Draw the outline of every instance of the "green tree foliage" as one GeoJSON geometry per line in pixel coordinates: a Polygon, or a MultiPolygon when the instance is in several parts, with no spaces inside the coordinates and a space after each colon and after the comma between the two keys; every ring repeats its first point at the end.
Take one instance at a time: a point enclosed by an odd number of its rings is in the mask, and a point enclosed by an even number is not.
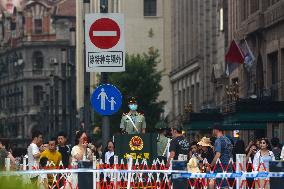
{"type": "Polygon", "coordinates": [[[122,107],[119,112],[112,116],[110,121],[113,133],[119,131],[120,119],[123,112],[129,112],[127,101],[132,96],[136,97],[138,104],[138,111],[145,114],[147,125],[147,131],[150,132],[154,130],[154,126],[159,120],[160,116],[163,111],[164,102],[158,102],[158,96],[162,89],[160,83],[162,75],[162,71],[157,71],[156,67],[159,62],[159,55],[158,50],[151,49],[148,54],[138,55],[126,55],[126,71],[118,73],[109,73],[109,82],[117,87],[121,92],[123,96],[123,100],[122,107]]]}

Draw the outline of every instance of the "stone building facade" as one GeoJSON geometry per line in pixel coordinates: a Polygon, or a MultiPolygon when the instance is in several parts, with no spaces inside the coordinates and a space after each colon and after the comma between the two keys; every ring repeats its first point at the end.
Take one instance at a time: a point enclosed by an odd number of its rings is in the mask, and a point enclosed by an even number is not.
{"type": "Polygon", "coordinates": [[[75,0],[59,0],[55,1],[47,0],[28,0],[23,2],[21,9],[14,9],[13,15],[3,11],[0,21],[0,91],[0,138],[6,138],[17,141],[24,141],[22,144],[30,140],[32,131],[36,129],[44,132],[46,137],[54,136],[58,131],[63,130],[70,134],[74,125],[75,107],[75,73],[75,0]]]}
{"type": "MultiPolygon", "coordinates": [[[[284,14],[283,10],[284,6],[284,2],[280,0],[253,0],[249,1],[243,0],[236,0],[229,4],[229,39],[246,40],[253,53],[256,58],[251,69],[247,70],[244,66],[239,66],[230,77],[230,81],[238,79],[239,83],[239,88],[240,98],[256,98],[260,100],[283,101],[284,99],[284,22],[283,24],[284,14]]],[[[267,130],[262,134],[268,137],[279,137],[282,141],[284,138],[284,129],[283,124],[277,123],[267,123],[267,130]]]]}
{"type": "MultiPolygon", "coordinates": [[[[211,109],[215,109],[222,102],[223,86],[223,81],[221,81],[224,76],[224,65],[225,39],[224,28],[220,31],[220,13],[220,9],[223,8],[223,1],[197,0],[182,0],[180,1],[172,1],[172,42],[173,46],[172,51],[172,70],[170,74],[170,78],[172,86],[173,106],[173,115],[175,121],[180,121],[180,119],[184,113],[185,109],[190,106],[194,112],[206,111],[211,109]]],[[[221,17],[223,25],[223,18],[221,17]]]]}

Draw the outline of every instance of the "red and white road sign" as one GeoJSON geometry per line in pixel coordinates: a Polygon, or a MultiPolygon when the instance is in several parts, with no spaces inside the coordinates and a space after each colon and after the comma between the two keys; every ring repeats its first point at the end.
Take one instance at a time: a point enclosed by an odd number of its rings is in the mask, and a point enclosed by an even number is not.
{"type": "Polygon", "coordinates": [[[124,18],[123,14],[117,13],[108,13],[106,14],[97,13],[93,14],[85,14],[85,36],[86,61],[85,63],[87,72],[120,72],[125,71],[125,49],[124,26],[124,18]]]}
{"type": "Polygon", "coordinates": [[[120,29],[118,24],[113,20],[109,18],[103,18],[96,20],[91,26],[89,32],[89,36],[92,43],[97,47],[101,49],[109,49],[113,47],[117,44],[120,39],[120,29]]]}

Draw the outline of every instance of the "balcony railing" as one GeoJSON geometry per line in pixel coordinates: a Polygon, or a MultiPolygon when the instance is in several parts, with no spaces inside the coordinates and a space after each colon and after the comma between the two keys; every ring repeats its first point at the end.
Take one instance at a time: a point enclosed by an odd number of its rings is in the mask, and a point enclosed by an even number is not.
{"type": "Polygon", "coordinates": [[[226,103],[220,107],[220,112],[223,114],[228,114],[236,112],[236,102],[229,102],[231,103],[226,103]]]}
{"type": "Polygon", "coordinates": [[[265,27],[268,27],[279,22],[279,21],[284,20],[284,2],[278,2],[278,3],[270,7],[265,11],[264,16],[264,23],[265,27]]]}
{"type": "Polygon", "coordinates": [[[11,73],[0,76],[0,85],[6,84],[10,82],[14,82],[16,78],[17,79],[20,80],[27,79],[31,79],[46,78],[50,77],[51,74],[54,74],[54,69],[44,69],[40,72],[36,72],[35,74],[34,70],[26,70],[19,72],[15,73],[11,73]]]}

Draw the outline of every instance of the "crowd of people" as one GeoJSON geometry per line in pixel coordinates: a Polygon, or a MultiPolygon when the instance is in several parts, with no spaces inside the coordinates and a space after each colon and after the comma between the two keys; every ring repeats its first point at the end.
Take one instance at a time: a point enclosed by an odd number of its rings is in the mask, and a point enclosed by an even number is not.
{"type": "MultiPolygon", "coordinates": [[[[25,151],[20,154],[12,154],[13,150],[4,142],[0,141],[0,169],[1,171],[5,170],[5,159],[10,157],[10,169],[19,169],[21,168],[16,168],[16,164],[22,164],[24,157],[27,158],[27,165],[29,170],[39,169],[43,169],[62,168],[60,169],[70,168],[74,165],[79,161],[89,160],[92,161],[94,155],[98,159],[102,159],[106,163],[110,163],[110,161],[113,161],[114,151],[114,143],[111,141],[109,141],[105,149],[103,150],[102,142],[99,140],[93,143],[89,140],[86,132],[82,130],[76,132],[75,144],[72,148],[70,144],[67,144],[68,140],[64,132],[59,132],[57,137],[52,137],[44,142],[44,137],[42,132],[38,131],[33,131],[31,142],[25,151]]],[[[42,182],[44,187],[49,185],[52,181],[52,175],[40,174],[42,175],[35,175],[30,178],[31,182],[35,184],[42,182]]]]}
{"type": "Polygon", "coordinates": [[[93,160],[93,156],[96,156],[97,159],[102,159],[104,162],[109,161],[110,157],[114,155],[114,145],[112,141],[109,141],[107,146],[104,151],[101,140],[93,143],[89,140],[86,132],[82,130],[76,132],[75,144],[71,149],[71,145],[67,144],[67,139],[65,133],[61,132],[58,134],[57,138],[50,138],[48,141],[47,146],[42,142],[43,138],[42,133],[38,131],[34,132],[32,137],[32,141],[27,150],[28,154],[29,168],[33,170],[33,167],[38,165],[39,160],[44,157],[48,159],[49,162],[53,162],[54,166],[60,166],[63,168],[69,168],[73,161],[74,162],[89,160],[93,160]],[[62,160],[62,165],[59,164],[62,160]]]}
{"type": "MultiPolygon", "coordinates": [[[[265,171],[269,171],[269,161],[276,160],[284,160],[284,146],[283,149],[278,138],[273,138],[269,141],[267,138],[262,138],[255,141],[250,141],[247,147],[242,139],[234,140],[224,135],[223,129],[215,125],[212,131],[212,137],[204,137],[199,141],[193,141],[189,142],[184,134],[181,126],[176,126],[171,128],[171,139],[165,137],[166,133],[163,129],[159,132],[160,134],[157,143],[159,147],[157,149],[158,155],[169,164],[171,160],[179,160],[181,156],[187,158],[189,172],[207,172],[211,171],[220,172],[227,168],[227,172],[233,171],[230,160],[236,161],[236,154],[246,154],[246,161],[253,164],[249,171],[253,170],[265,171]]],[[[76,137],[75,144],[72,148],[67,142],[67,138],[65,132],[59,132],[57,137],[53,137],[45,142],[43,134],[39,131],[32,132],[32,140],[26,151],[26,156],[28,159],[28,168],[31,170],[37,168],[43,169],[45,167],[68,168],[76,162],[81,161],[88,160],[92,161],[95,155],[97,159],[101,159],[105,164],[113,164],[115,152],[115,145],[113,141],[108,141],[107,145],[103,151],[102,141],[92,142],[88,140],[87,132],[83,131],[76,132],[76,137]]],[[[10,158],[11,162],[11,167],[16,164],[18,157],[14,158],[13,150],[6,144],[0,140],[0,169],[5,170],[5,158],[10,158]]],[[[35,176],[30,178],[32,182],[36,182],[40,179],[46,182],[52,182],[52,178],[46,176],[42,178],[35,176]]],[[[226,186],[226,181],[222,183],[226,186]]]]}
{"type": "Polygon", "coordinates": [[[225,136],[223,131],[219,126],[214,126],[212,130],[212,137],[204,137],[199,141],[193,141],[189,142],[186,137],[182,132],[182,127],[175,127],[171,128],[172,139],[169,146],[169,154],[168,159],[178,160],[178,156],[181,154],[188,156],[188,160],[193,157],[202,162],[205,158],[212,168],[216,163],[219,158],[223,165],[228,165],[229,160],[232,158],[235,163],[236,161],[236,154],[246,154],[247,161],[251,160],[254,164],[254,167],[258,167],[257,163],[262,162],[265,164],[265,168],[268,168],[268,162],[272,160],[284,160],[284,145],[283,149],[278,138],[272,138],[270,141],[266,138],[261,138],[254,141],[250,141],[246,146],[244,141],[240,139],[234,139],[228,136],[225,136]],[[262,161],[256,161],[260,159],[262,161]]]}
{"type": "MultiPolygon", "coordinates": [[[[170,143],[169,152],[169,160],[178,160],[179,155],[182,154],[187,156],[188,164],[188,170],[191,172],[207,172],[211,171],[220,172],[226,171],[231,173],[233,170],[233,162],[236,162],[236,154],[246,154],[246,162],[253,166],[248,166],[249,170],[246,171],[252,171],[252,169],[260,171],[269,171],[269,162],[275,160],[284,160],[284,146],[283,149],[278,138],[272,138],[270,141],[266,138],[261,138],[254,141],[250,141],[248,145],[246,146],[243,140],[239,139],[238,140],[225,136],[222,128],[215,124],[212,131],[212,137],[204,137],[199,141],[194,141],[190,143],[187,141],[185,136],[183,136],[181,127],[175,127],[171,128],[171,131],[173,138],[170,143]],[[207,163],[203,163],[206,158],[207,163]],[[230,162],[231,158],[235,161],[230,162]],[[217,162],[218,158],[221,162],[217,162]]],[[[266,185],[264,179],[259,179],[259,183],[261,187],[266,186],[265,188],[269,188],[269,184],[266,185]]],[[[248,184],[251,188],[254,179],[248,179],[248,184]]],[[[224,180],[221,185],[226,188],[228,183],[224,180]]],[[[220,179],[216,179],[217,186],[221,181],[220,179]]],[[[258,185],[259,184],[255,184],[257,189],[258,185]]]]}

